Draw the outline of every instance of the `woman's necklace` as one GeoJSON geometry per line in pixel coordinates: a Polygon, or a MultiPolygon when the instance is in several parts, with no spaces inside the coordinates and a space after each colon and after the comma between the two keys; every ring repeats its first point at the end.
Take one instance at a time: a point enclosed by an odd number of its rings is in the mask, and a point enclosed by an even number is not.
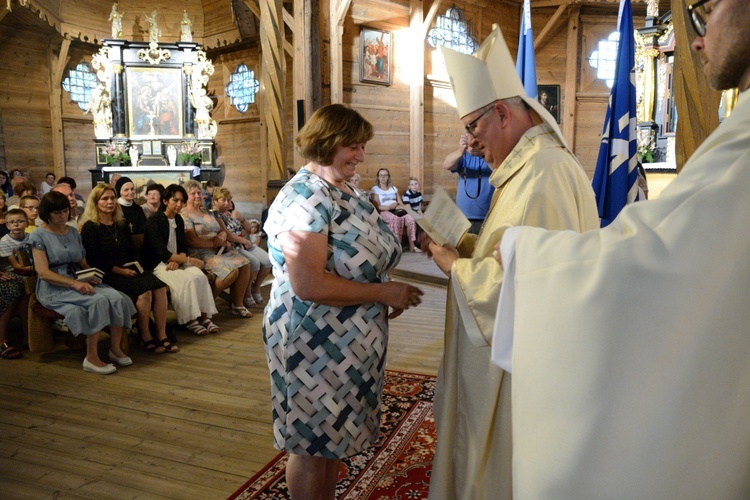
{"type": "Polygon", "coordinates": [[[103,223],[101,224],[106,228],[107,228],[108,232],[113,236],[115,243],[119,243],[118,233],[117,228],[117,224],[113,223],[111,226],[103,223]]]}

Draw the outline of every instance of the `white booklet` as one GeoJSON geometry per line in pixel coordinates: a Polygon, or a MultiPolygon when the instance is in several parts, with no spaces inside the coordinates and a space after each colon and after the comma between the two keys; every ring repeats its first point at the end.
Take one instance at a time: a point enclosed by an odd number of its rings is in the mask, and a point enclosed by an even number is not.
{"type": "Polygon", "coordinates": [[[448,194],[442,187],[438,187],[435,191],[422,217],[407,206],[407,210],[420,226],[430,237],[436,243],[442,246],[447,243],[456,248],[464,235],[472,225],[448,194]]]}

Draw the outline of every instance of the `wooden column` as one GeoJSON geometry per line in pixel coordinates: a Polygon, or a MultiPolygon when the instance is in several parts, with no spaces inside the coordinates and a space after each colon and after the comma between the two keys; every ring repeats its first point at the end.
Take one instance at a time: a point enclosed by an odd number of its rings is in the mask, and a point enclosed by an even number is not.
{"type": "Polygon", "coordinates": [[[424,148],[424,61],[425,57],[424,48],[424,39],[423,0],[410,0],[410,27],[411,49],[410,71],[411,75],[409,84],[410,88],[410,176],[417,178],[423,184],[424,148]]]}
{"type": "Polygon", "coordinates": [[[266,128],[268,167],[269,178],[281,179],[286,177],[285,150],[284,134],[285,130],[285,94],[286,64],[284,50],[284,29],[282,9],[282,3],[271,0],[261,0],[259,5],[260,9],[260,35],[262,58],[262,64],[261,87],[263,94],[262,122],[266,128]]]}
{"type": "Polygon", "coordinates": [[[68,39],[63,39],[58,49],[55,42],[51,41],[48,48],[49,60],[49,85],[50,91],[49,95],[51,132],[53,163],[53,170],[58,178],[65,175],[64,147],[62,113],[62,76],[65,68],[68,62],[68,53],[71,41],[68,39]]]}
{"type": "Polygon", "coordinates": [[[577,101],[579,57],[580,5],[576,4],[569,7],[566,59],[566,75],[564,91],[565,100],[563,130],[564,137],[570,149],[574,151],[575,143],[575,129],[577,101]]]}
{"type": "Polygon", "coordinates": [[[343,102],[343,51],[342,47],[343,27],[345,17],[352,0],[330,0],[329,26],[330,42],[330,100],[332,104],[343,102]]]}
{"type": "MultiPolygon", "coordinates": [[[[293,128],[293,139],[296,139],[300,124],[310,117],[313,111],[313,95],[312,88],[314,84],[311,60],[312,60],[312,4],[311,0],[294,0],[294,37],[293,70],[294,85],[293,92],[294,101],[293,106],[294,123],[293,128]],[[297,105],[301,102],[302,106],[297,105]]],[[[295,168],[303,164],[304,159],[300,156],[294,147],[294,164],[295,168]]],[[[321,82],[317,82],[319,88],[321,82]]]]}
{"type": "Polygon", "coordinates": [[[696,35],[686,12],[686,4],[684,0],[672,0],[671,4],[675,37],[675,55],[673,88],[678,119],[675,140],[675,156],[678,172],[687,160],[704,140],[718,125],[718,109],[722,93],[710,87],[698,57],[690,48],[690,44],[696,35]]]}

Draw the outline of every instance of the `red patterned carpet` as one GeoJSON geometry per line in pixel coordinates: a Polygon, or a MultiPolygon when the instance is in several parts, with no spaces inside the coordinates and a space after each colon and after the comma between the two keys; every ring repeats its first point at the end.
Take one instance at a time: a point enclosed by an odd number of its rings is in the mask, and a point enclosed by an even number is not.
{"type": "MultiPolygon", "coordinates": [[[[436,377],[393,371],[386,371],[381,422],[381,437],[375,445],[361,454],[343,461],[335,498],[352,500],[373,499],[423,499],[427,497],[432,460],[435,448],[435,430],[432,407],[436,377]]],[[[289,499],[285,481],[286,453],[281,453],[276,457],[229,498],[242,500],[251,499],[289,499]]]]}

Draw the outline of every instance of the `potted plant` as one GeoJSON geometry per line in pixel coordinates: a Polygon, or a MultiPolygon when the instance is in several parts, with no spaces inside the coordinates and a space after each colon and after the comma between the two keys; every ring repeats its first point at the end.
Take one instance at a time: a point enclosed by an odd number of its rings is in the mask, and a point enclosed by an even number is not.
{"type": "Polygon", "coordinates": [[[650,130],[646,130],[644,131],[639,131],[637,137],[637,154],[638,158],[641,163],[653,163],[655,158],[656,150],[656,142],[650,130]]]}
{"type": "Polygon", "coordinates": [[[202,160],[202,150],[200,145],[197,141],[191,140],[192,141],[181,142],[178,154],[178,162],[183,165],[194,165],[199,166],[202,160]]]}
{"type": "Polygon", "coordinates": [[[125,142],[113,142],[111,140],[104,150],[104,156],[106,164],[112,166],[128,164],[131,160],[128,150],[128,144],[125,142]]]}

